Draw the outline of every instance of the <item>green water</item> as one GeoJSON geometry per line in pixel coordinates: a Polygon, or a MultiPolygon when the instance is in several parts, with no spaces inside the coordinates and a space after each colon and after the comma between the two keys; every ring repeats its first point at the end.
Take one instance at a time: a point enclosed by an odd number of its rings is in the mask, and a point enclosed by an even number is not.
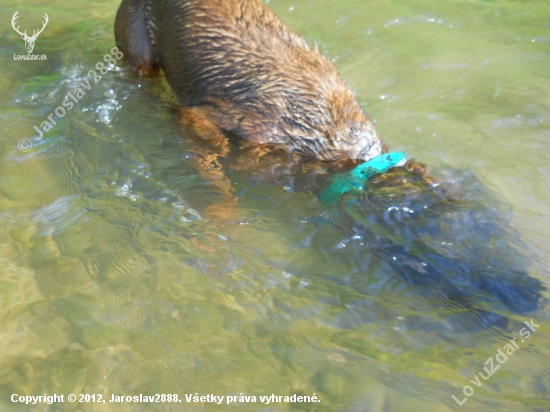
{"type": "MultiPolygon", "coordinates": [[[[34,131],[114,45],[112,28],[118,3],[114,1],[2,1],[0,24],[0,411],[216,411],[457,411],[550,411],[550,308],[533,314],[540,327],[480,388],[469,382],[511,337],[499,328],[465,333],[446,327],[438,306],[403,285],[381,262],[371,264],[371,270],[361,273],[338,254],[348,241],[336,228],[307,220],[317,206],[315,194],[291,189],[292,175],[268,184],[236,170],[227,177],[240,196],[230,218],[205,217],[222,199],[219,189],[193,168],[189,139],[179,133],[170,109],[175,103],[162,80],[135,79],[123,70],[111,68],[50,132],[25,152],[18,149],[19,140],[37,135],[34,131]],[[63,403],[27,406],[9,401],[12,395],[56,394],[99,395],[179,394],[182,403],[63,403]],[[9,24],[16,9],[21,27],[40,27],[43,12],[49,13],[49,24],[37,40],[34,53],[47,55],[47,61],[15,61],[13,54],[25,54],[24,43],[9,24]],[[243,395],[258,396],[258,403],[225,404],[185,403],[185,394],[243,395]],[[350,273],[381,284],[376,294],[368,294],[334,278],[350,273]],[[321,402],[260,404],[259,395],[316,395],[321,402]],[[461,408],[451,397],[462,398],[465,384],[476,391],[461,408]],[[327,254],[323,240],[343,240],[340,247],[327,254]]],[[[549,286],[550,180],[550,4],[546,1],[389,0],[385,1],[323,0],[270,0],[268,4],[280,17],[331,56],[392,150],[402,150],[438,170],[453,168],[472,172],[492,195],[530,249],[529,274],[549,286]]]]}

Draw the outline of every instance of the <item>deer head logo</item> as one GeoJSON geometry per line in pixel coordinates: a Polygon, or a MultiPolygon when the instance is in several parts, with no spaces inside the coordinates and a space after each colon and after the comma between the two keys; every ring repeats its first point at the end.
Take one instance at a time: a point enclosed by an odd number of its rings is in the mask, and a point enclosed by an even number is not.
{"type": "Polygon", "coordinates": [[[30,36],[27,35],[27,31],[23,32],[19,31],[19,27],[16,27],[16,21],[18,17],[18,11],[16,11],[13,16],[12,21],[12,26],[17,33],[21,35],[22,38],[25,42],[25,47],[28,54],[32,53],[34,48],[35,42],[38,36],[44,29],[49,21],[49,17],[45,12],[44,16],[44,22],[42,28],[39,30],[34,30],[32,35],[30,36]]]}

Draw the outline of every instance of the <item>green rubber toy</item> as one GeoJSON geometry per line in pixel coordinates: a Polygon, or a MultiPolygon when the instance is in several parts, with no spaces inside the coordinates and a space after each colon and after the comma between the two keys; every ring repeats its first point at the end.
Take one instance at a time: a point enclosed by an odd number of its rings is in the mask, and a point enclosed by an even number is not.
{"type": "Polygon", "coordinates": [[[377,156],[366,162],[361,164],[346,174],[336,176],[332,183],[323,193],[320,198],[321,201],[330,204],[336,204],[345,193],[352,191],[361,191],[365,189],[365,185],[374,175],[384,173],[394,167],[403,166],[407,160],[404,152],[392,152],[377,156]]]}

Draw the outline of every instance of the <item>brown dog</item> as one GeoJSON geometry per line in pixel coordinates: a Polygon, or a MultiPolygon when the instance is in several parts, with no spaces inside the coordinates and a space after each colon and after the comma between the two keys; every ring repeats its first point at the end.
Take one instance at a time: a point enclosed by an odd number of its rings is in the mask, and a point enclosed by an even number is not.
{"type": "Polygon", "coordinates": [[[136,73],[152,77],[162,68],[170,85],[183,106],[180,110],[181,122],[198,136],[211,140],[223,139],[223,133],[230,133],[256,143],[282,146],[290,152],[312,156],[320,160],[330,161],[347,159],[365,161],[383,152],[383,146],[371,121],[365,115],[352,92],[342,79],[331,62],[309,46],[304,39],[284,24],[258,0],[123,0],[116,15],[115,34],[117,44],[136,73]]]}

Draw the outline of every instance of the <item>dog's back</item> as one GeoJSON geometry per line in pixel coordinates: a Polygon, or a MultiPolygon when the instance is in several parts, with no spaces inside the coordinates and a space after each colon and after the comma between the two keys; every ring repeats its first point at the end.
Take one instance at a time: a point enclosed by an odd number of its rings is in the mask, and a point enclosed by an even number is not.
{"type": "Polygon", "coordinates": [[[284,24],[258,0],[123,0],[118,12],[115,27],[117,43],[135,69],[147,75],[156,74],[161,67],[184,108],[193,108],[192,116],[202,116],[220,129],[259,143],[270,143],[282,145],[292,152],[308,154],[322,160],[333,160],[345,158],[367,160],[382,152],[382,145],[371,122],[362,111],[352,92],[341,78],[330,61],[308,46],[305,40],[284,24]]]}

